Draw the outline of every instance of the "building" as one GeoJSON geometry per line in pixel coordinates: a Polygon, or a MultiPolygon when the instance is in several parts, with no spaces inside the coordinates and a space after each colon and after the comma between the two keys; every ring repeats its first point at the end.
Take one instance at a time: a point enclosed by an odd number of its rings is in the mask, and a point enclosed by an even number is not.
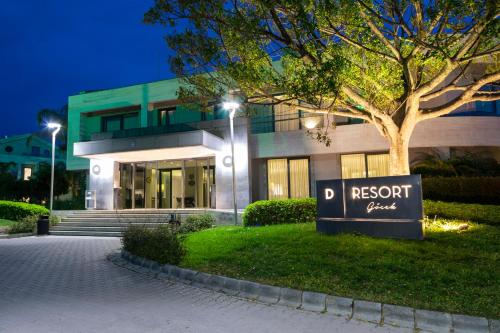
{"type": "MultiPolygon", "coordinates": [[[[38,169],[41,163],[51,164],[51,154],[52,150],[51,143],[33,134],[25,134],[3,138],[5,139],[0,139],[0,163],[6,166],[7,170],[19,179],[28,180],[38,169]]],[[[65,155],[58,147],[56,150],[56,163],[60,162],[65,164],[65,155]]]]}
{"type": "MultiPolygon", "coordinates": [[[[181,105],[175,96],[180,81],[173,79],[107,90],[86,92],[69,97],[67,170],[89,170],[88,189],[95,191],[96,209],[183,208],[209,208],[228,209],[232,207],[232,179],[228,113],[216,104],[203,111],[193,106],[181,105]]],[[[243,208],[251,202],[261,199],[315,196],[315,181],[323,179],[383,176],[388,174],[388,143],[376,130],[373,125],[363,123],[355,119],[293,112],[285,106],[263,107],[253,110],[252,116],[235,118],[235,160],[238,208],[243,208]],[[306,136],[306,129],[314,128],[334,119],[338,126],[329,133],[333,143],[328,147],[306,136]]],[[[410,157],[415,159],[423,152],[439,150],[444,157],[469,151],[487,154],[500,160],[500,110],[497,103],[474,103],[463,107],[452,115],[422,122],[415,129],[410,145],[410,157]]]]}

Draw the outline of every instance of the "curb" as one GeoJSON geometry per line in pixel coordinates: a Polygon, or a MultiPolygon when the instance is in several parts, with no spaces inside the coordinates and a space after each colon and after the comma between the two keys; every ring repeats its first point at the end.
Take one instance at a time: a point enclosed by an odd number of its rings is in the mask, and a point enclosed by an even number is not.
{"type": "Polygon", "coordinates": [[[31,233],[20,233],[18,234],[0,234],[0,239],[9,239],[18,238],[27,237],[36,236],[35,234],[31,233]]]}
{"type": "Polygon", "coordinates": [[[361,321],[373,323],[382,326],[389,326],[407,328],[420,332],[469,332],[500,333],[500,320],[495,320],[477,317],[425,310],[415,309],[414,308],[353,299],[328,295],[322,293],[297,290],[283,287],[279,287],[205,273],[166,264],[162,266],[153,261],[133,255],[123,249],[122,251],[109,255],[108,259],[117,265],[141,273],[161,279],[179,282],[197,287],[211,290],[266,304],[273,304],[343,317],[347,320],[355,319],[361,321]]]}

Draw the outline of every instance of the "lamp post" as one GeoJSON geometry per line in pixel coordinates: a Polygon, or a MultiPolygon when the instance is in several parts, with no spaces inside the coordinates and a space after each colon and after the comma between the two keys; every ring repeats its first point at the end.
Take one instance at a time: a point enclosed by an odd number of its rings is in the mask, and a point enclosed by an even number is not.
{"type": "Polygon", "coordinates": [[[50,211],[52,214],[53,204],[54,182],[55,157],[55,139],[57,134],[60,130],[61,129],[61,125],[57,123],[48,123],[47,126],[50,129],[54,129],[52,133],[52,155],[51,176],[50,197],[50,211]]]}
{"type": "Polygon", "coordinates": [[[231,152],[232,179],[233,206],[234,212],[234,224],[237,225],[237,214],[236,191],[236,180],[235,169],[234,146],[234,116],[237,109],[239,108],[240,104],[236,102],[224,102],[223,105],[224,109],[229,110],[230,128],[231,152]]]}

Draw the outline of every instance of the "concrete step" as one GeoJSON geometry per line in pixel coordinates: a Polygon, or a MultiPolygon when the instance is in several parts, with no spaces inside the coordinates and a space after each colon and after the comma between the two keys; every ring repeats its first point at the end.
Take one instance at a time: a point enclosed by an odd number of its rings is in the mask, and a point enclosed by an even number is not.
{"type": "Polygon", "coordinates": [[[87,215],[68,215],[61,218],[131,218],[150,217],[169,217],[172,215],[188,215],[186,214],[91,214],[87,215]]]}
{"type": "Polygon", "coordinates": [[[68,236],[84,236],[105,237],[121,237],[123,233],[119,232],[110,232],[82,231],[50,231],[49,235],[68,236]]]}
{"type": "Polygon", "coordinates": [[[125,231],[127,227],[75,227],[61,226],[51,227],[51,231],[67,231],[98,232],[117,232],[121,233],[125,231]]]}
{"type": "Polygon", "coordinates": [[[149,227],[154,227],[160,225],[164,225],[162,224],[168,225],[168,223],[163,223],[149,222],[145,223],[139,222],[124,223],[116,222],[60,222],[57,226],[57,227],[61,226],[76,227],[86,227],[84,226],[93,227],[129,227],[127,226],[133,225],[140,226],[145,225],[149,227]]]}
{"type": "Polygon", "coordinates": [[[166,223],[170,221],[170,218],[113,218],[77,218],[79,219],[73,218],[69,219],[65,218],[60,220],[63,222],[69,222],[92,223],[104,223],[108,222],[115,223],[166,223]]]}

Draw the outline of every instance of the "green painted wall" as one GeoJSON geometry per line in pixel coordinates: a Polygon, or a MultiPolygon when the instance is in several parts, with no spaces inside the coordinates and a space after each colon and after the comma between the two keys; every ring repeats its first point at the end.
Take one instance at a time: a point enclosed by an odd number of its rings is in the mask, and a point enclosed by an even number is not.
{"type": "Polygon", "coordinates": [[[73,144],[82,140],[80,139],[88,140],[91,134],[100,132],[101,128],[101,116],[86,117],[85,113],[95,111],[136,105],[140,105],[141,109],[139,113],[138,121],[141,127],[155,126],[156,118],[148,108],[148,104],[153,102],[177,99],[176,93],[180,84],[178,79],[173,79],[113,89],[91,92],[81,93],[77,95],[69,96],[68,103],[68,137],[67,166],[68,170],[89,169],[89,160],[84,158],[73,157],[73,144]]]}

